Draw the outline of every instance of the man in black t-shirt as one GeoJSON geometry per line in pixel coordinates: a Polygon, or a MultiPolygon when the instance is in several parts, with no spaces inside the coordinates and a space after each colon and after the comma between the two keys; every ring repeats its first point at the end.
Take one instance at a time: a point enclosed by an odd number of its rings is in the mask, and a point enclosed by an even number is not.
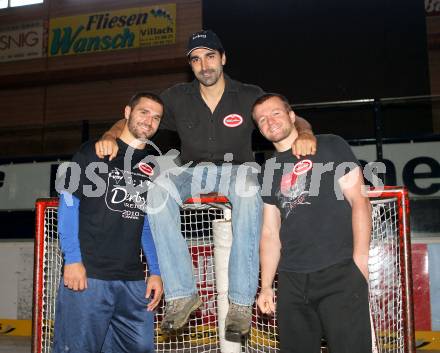
{"type": "Polygon", "coordinates": [[[261,275],[261,291],[257,301],[260,310],[267,315],[276,312],[272,282],[278,269],[278,280],[277,316],[279,327],[281,353],[319,353],[321,337],[326,336],[331,353],[371,353],[372,348],[368,298],[368,256],[371,228],[371,209],[369,201],[365,195],[361,169],[348,144],[340,137],[333,135],[317,135],[317,151],[315,155],[299,159],[291,154],[290,147],[298,135],[294,126],[295,116],[288,101],[280,94],[264,94],[253,105],[253,117],[263,136],[272,141],[277,151],[275,157],[267,161],[261,179],[264,210],[260,249],[261,275]]]}
{"type": "MultiPolygon", "coordinates": [[[[258,190],[258,182],[252,148],[252,134],[255,129],[251,115],[251,105],[263,92],[260,87],[231,79],[223,70],[227,59],[221,41],[212,30],[204,30],[193,34],[189,37],[186,55],[195,77],[191,83],[180,83],[164,91],[161,96],[166,106],[161,129],[177,132],[181,142],[181,160],[186,167],[173,169],[165,178],[168,182],[163,186],[158,181],[148,194],[149,205],[156,208],[158,212],[150,212],[148,216],[159,257],[161,271],[165,290],[166,310],[161,326],[162,330],[173,331],[182,328],[188,320],[191,313],[201,305],[194,274],[192,260],[181,232],[179,208],[187,198],[198,198],[201,194],[217,192],[227,197],[232,206],[232,220],[233,238],[228,267],[228,289],[229,307],[225,325],[225,339],[239,342],[250,330],[253,304],[258,285],[258,270],[259,266],[258,249],[261,220],[262,203],[258,190]]],[[[299,116],[296,122],[299,136],[292,148],[293,153],[303,155],[314,153],[316,142],[309,124],[299,116]]],[[[125,124],[118,122],[96,146],[98,156],[110,155],[111,160],[116,150],[112,137],[119,137],[119,131],[125,124]]],[[[165,168],[161,168],[161,176],[165,176],[165,168]]]]}
{"type": "Polygon", "coordinates": [[[111,161],[99,159],[95,153],[94,142],[86,142],[74,156],[65,174],[61,173],[57,181],[57,190],[61,192],[58,211],[58,228],[61,247],[64,257],[64,268],[57,298],[53,353],[87,353],[114,352],[147,353],[154,352],[154,309],[160,300],[163,290],[155,247],[145,212],[147,211],[146,192],[151,182],[150,178],[154,173],[152,166],[144,161],[147,156],[145,149],[146,141],[157,131],[163,111],[163,104],[160,98],[154,94],[144,92],[134,95],[125,109],[126,127],[117,141],[119,148],[117,156],[111,161]],[[140,253],[141,246],[147,259],[149,276],[146,284],[140,253]],[[67,179],[68,188],[63,185],[67,179]]]}

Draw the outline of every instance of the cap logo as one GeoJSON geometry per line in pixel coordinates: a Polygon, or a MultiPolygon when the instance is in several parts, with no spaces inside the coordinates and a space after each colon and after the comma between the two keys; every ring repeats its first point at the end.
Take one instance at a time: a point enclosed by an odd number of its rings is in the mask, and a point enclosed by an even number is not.
{"type": "Polygon", "coordinates": [[[207,37],[206,34],[198,34],[194,36],[193,35],[192,40],[194,40],[198,38],[205,38],[207,37]]]}
{"type": "Polygon", "coordinates": [[[293,169],[293,173],[298,176],[304,174],[309,171],[312,167],[313,165],[312,161],[307,159],[308,160],[303,160],[296,163],[293,169]]]}
{"type": "Polygon", "coordinates": [[[237,114],[230,114],[223,119],[223,123],[226,127],[230,127],[231,128],[240,126],[243,122],[243,117],[237,114]]]}
{"type": "Polygon", "coordinates": [[[143,162],[140,162],[138,167],[140,171],[147,175],[147,176],[151,176],[154,175],[154,171],[152,167],[149,165],[143,162]]]}

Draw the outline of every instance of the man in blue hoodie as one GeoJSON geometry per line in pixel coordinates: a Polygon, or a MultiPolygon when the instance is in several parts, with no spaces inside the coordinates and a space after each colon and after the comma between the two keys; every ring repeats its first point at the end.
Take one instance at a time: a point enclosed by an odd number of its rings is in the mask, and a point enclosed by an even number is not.
{"type": "Polygon", "coordinates": [[[147,156],[145,149],[147,141],[157,131],[163,112],[163,103],[156,94],[141,92],[132,97],[125,109],[126,126],[117,141],[119,148],[116,158],[103,161],[96,156],[93,142],[86,142],[74,156],[63,178],[59,178],[58,186],[68,180],[68,187],[62,184],[58,214],[58,227],[64,260],[64,271],[57,298],[54,344],[53,353],[67,352],[72,353],[128,352],[133,353],[154,352],[153,310],[159,303],[163,290],[155,247],[145,212],[146,208],[146,192],[151,182],[150,178],[154,173],[153,167],[142,160],[147,156]],[[147,259],[149,276],[146,284],[140,253],[141,247],[147,259]]]}

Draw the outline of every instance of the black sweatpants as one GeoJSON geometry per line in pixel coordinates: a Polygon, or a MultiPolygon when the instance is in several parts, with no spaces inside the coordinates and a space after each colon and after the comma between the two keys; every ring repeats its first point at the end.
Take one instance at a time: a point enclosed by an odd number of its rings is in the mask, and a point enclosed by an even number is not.
{"type": "Polygon", "coordinates": [[[277,314],[280,338],[280,353],[320,353],[321,337],[326,337],[330,353],[371,353],[372,349],[367,282],[353,260],[348,260],[319,271],[310,273],[278,272],[278,289],[277,314]]]}

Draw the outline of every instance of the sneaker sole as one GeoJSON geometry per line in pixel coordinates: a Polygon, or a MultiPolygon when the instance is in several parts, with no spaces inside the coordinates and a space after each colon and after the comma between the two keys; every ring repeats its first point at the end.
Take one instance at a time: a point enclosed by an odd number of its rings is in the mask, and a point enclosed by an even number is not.
{"type": "Polygon", "coordinates": [[[242,337],[241,333],[234,331],[225,331],[225,340],[230,341],[230,342],[241,343],[242,339],[242,337]]]}
{"type": "Polygon", "coordinates": [[[249,333],[249,331],[243,333],[236,331],[230,331],[226,330],[225,333],[225,339],[228,341],[237,343],[241,343],[243,339],[247,337],[249,333]]]}
{"type": "Polygon", "coordinates": [[[173,325],[172,327],[166,326],[161,325],[161,330],[167,332],[171,332],[176,331],[182,328],[188,321],[191,314],[196,310],[201,307],[203,303],[201,299],[199,298],[198,297],[198,301],[192,306],[187,315],[182,322],[178,325],[173,325]]]}

